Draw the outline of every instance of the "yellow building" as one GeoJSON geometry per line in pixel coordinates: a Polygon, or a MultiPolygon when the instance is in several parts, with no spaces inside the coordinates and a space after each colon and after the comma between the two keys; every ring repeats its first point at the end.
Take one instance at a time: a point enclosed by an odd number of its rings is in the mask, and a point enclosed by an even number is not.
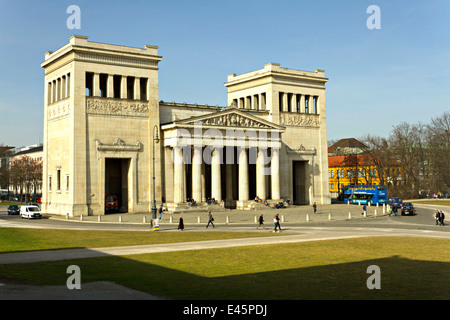
{"type": "Polygon", "coordinates": [[[367,155],[360,154],[358,155],[332,156],[328,157],[329,169],[328,175],[329,177],[329,189],[332,196],[337,196],[340,188],[346,185],[354,184],[365,185],[380,184],[380,179],[378,174],[376,165],[371,161],[367,155]]]}

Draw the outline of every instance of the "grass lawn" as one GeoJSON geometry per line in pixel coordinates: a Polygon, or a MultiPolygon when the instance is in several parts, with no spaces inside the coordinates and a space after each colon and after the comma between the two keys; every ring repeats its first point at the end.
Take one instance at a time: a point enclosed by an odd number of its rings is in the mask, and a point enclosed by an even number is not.
{"type": "MultiPolygon", "coordinates": [[[[291,300],[302,299],[450,299],[450,240],[428,238],[396,237],[372,237],[367,238],[321,241],[289,244],[198,250],[179,252],[106,257],[15,265],[0,265],[0,277],[35,284],[65,285],[68,275],[65,270],[72,264],[80,266],[82,283],[97,281],[112,281],[125,286],[150,293],[157,296],[175,299],[224,299],[228,300],[275,299],[291,300]],[[381,290],[369,290],[365,284],[369,276],[366,269],[371,265],[377,265],[380,269],[381,290]]],[[[191,241],[190,237],[203,237],[220,235],[216,232],[204,233],[159,233],[157,237],[168,237],[163,241],[170,241],[176,237],[186,237],[184,241],[191,241]]],[[[64,239],[64,234],[59,234],[55,242],[64,239]]],[[[153,237],[153,233],[146,232],[148,236],[153,237]]],[[[258,235],[251,232],[250,236],[258,235]]]]}
{"type": "Polygon", "coordinates": [[[133,231],[99,231],[77,230],[37,229],[15,228],[2,228],[0,231],[0,253],[22,251],[46,250],[76,248],[87,248],[134,245],[140,245],[194,241],[241,238],[252,237],[277,236],[287,235],[287,233],[276,234],[270,233],[228,232],[154,232],[143,231],[141,232],[133,231]]]}
{"type": "Polygon", "coordinates": [[[441,200],[430,200],[426,199],[428,200],[412,200],[409,202],[420,204],[441,205],[444,206],[450,206],[450,200],[443,199],[441,200]]]}

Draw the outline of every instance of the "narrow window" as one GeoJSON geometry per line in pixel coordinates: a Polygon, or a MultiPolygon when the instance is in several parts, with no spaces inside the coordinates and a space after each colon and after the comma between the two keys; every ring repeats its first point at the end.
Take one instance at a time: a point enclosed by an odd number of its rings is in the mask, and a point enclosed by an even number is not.
{"type": "Polygon", "coordinates": [[[86,78],[85,83],[86,93],[85,91],[86,96],[93,96],[93,73],[87,72],[86,74],[86,78]]]}
{"type": "Polygon", "coordinates": [[[309,112],[309,106],[310,108],[309,103],[309,96],[305,96],[305,113],[308,114],[309,112]]]}
{"type": "Polygon", "coordinates": [[[114,93],[114,98],[119,99],[120,99],[121,89],[121,76],[119,75],[114,75],[113,79],[114,93]]]}
{"type": "Polygon", "coordinates": [[[283,93],[281,92],[279,92],[279,111],[281,112],[283,109],[283,93]]]}
{"type": "Polygon", "coordinates": [[[49,178],[48,183],[48,190],[51,191],[52,189],[52,177],[51,176],[47,177],[49,178]]]}
{"type": "Polygon", "coordinates": [[[133,77],[127,77],[127,99],[132,100],[134,99],[134,86],[135,78],[133,77]]]}
{"type": "Polygon", "coordinates": [[[107,97],[107,83],[108,75],[106,74],[100,74],[99,77],[99,81],[100,81],[99,85],[100,93],[100,97],[107,97]]]}
{"type": "Polygon", "coordinates": [[[70,190],[69,189],[70,182],[69,177],[69,175],[66,175],[66,191],[70,190]]]}
{"type": "Polygon", "coordinates": [[[61,190],[60,186],[61,188],[61,170],[59,169],[57,169],[57,191],[60,191],[61,190]]]}
{"type": "Polygon", "coordinates": [[[147,93],[147,87],[148,79],[146,78],[140,78],[140,92],[141,100],[147,101],[148,100],[147,93]]]}

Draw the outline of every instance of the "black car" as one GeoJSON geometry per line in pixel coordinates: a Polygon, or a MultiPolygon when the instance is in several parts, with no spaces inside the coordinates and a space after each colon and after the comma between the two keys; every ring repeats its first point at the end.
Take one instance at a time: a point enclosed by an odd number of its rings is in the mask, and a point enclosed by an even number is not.
{"type": "Polygon", "coordinates": [[[12,215],[16,214],[18,215],[20,211],[20,210],[18,205],[9,205],[8,208],[8,215],[12,215]]]}
{"type": "Polygon", "coordinates": [[[415,209],[412,203],[408,202],[404,202],[402,205],[401,210],[401,215],[415,215],[415,209]]]}

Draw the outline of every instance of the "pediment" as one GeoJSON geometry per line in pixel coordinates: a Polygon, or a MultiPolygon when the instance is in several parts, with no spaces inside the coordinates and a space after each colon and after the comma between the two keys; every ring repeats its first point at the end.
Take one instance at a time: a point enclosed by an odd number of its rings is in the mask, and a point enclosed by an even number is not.
{"type": "Polygon", "coordinates": [[[279,130],[284,131],[285,127],[266,120],[236,108],[227,108],[226,110],[214,112],[205,115],[192,117],[185,119],[177,120],[172,123],[177,127],[191,127],[200,125],[203,127],[217,127],[228,128],[233,127],[247,129],[279,130]]]}

